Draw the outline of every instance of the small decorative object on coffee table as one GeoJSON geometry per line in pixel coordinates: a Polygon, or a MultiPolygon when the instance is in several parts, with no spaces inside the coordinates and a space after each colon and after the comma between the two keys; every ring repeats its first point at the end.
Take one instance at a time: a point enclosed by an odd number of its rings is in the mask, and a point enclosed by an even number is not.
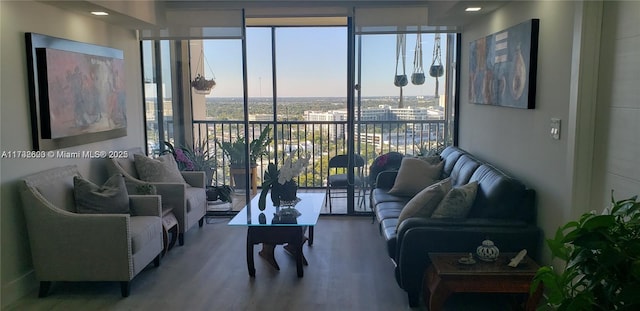
{"type": "Polygon", "coordinates": [[[489,262],[494,261],[498,258],[499,254],[499,250],[497,246],[495,246],[494,242],[488,239],[483,241],[481,245],[477,247],[477,254],[479,259],[485,261],[489,262]]]}

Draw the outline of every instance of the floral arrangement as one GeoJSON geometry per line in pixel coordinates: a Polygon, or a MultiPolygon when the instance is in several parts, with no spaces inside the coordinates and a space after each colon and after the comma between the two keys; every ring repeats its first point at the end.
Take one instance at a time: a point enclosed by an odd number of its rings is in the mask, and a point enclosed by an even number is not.
{"type": "Polygon", "coordinates": [[[271,191],[271,198],[274,205],[279,206],[282,201],[296,201],[297,199],[296,195],[297,187],[294,178],[304,171],[309,164],[310,156],[307,156],[299,158],[295,160],[291,157],[287,157],[279,170],[274,163],[269,163],[268,167],[264,174],[264,180],[262,184],[262,190],[258,203],[260,210],[264,210],[266,205],[266,197],[270,189],[271,191]]]}
{"type": "Polygon", "coordinates": [[[189,171],[209,171],[217,167],[217,163],[216,158],[210,155],[206,147],[206,140],[199,142],[197,147],[186,146],[182,147],[174,147],[170,142],[164,142],[168,149],[165,153],[171,153],[174,157],[180,170],[189,171]]]}

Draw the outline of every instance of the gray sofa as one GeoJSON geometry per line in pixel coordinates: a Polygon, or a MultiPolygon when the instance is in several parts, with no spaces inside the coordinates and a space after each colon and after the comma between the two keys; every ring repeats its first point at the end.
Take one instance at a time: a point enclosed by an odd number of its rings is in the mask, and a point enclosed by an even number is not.
{"type": "Polygon", "coordinates": [[[397,171],[385,171],[378,174],[376,184],[371,196],[371,204],[387,247],[387,254],[395,265],[395,274],[398,285],[407,292],[410,306],[414,307],[418,305],[424,271],[430,263],[428,252],[475,252],[476,247],[486,238],[492,239],[502,252],[516,252],[526,248],[532,259],[537,257],[541,242],[541,233],[536,224],[535,191],[527,188],[519,181],[509,176],[492,165],[479,159],[458,147],[447,147],[440,155],[445,164],[441,178],[451,177],[453,186],[457,187],[474,181],[478,181],[478,190],[468,217],[463,219],[409,218],[398,225],[398,218],[404,206],[412,198],[396,196],[388,193],[395,181],[397,171]]]}
{"type": "Polygon", "coordinates": [[[160,196],[129,196],[129,207],[132,214],[77,214],[74,193],[74,176],[81,176],[74,165],[46,170],[23,178],[20,184],[20,190],[27,227],[35,275],[40,284],[40,297],[46,296],[52,281],[120,281],[122,297],[127,297],[130,292],[130,281],[152,261],[158,266],[163,247],[160,196]]]}

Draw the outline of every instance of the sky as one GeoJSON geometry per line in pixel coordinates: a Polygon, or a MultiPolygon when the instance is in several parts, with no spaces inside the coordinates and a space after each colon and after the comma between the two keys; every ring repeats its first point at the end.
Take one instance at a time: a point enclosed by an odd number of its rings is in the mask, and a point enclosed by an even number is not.
{"type": "MultiPolygon", "coordinates": [[[[279,97],[346,97],[347,59],[347,34],[346,27],[322,27],[308,28],[287,27],[276,29],[276,57],[277,91],[279,97]]],[[[396,66],[396,35],[367,35],[362,37],[362,96],[399,96],[399,88],[394,85],[396,66]]],[[[242,53],[240,40],[205,40],[204,45],[206,63],[204,72],[207,77],[216,76],[216,87],[210,96],[231,97],[242,97],[242,53]]],[[[249,97],[263,97],[272,96],[271,45],[271,29],[249,27],[247,31],[247,60],[249,97]]],[[[403,90],[405,96],[434,95],[435,79],[427,75],[432,62],[433,46],[433,34],[422,34],[423,69],[427,77],[426,82],[419,86],[409,83],[403,90]]],[[[414,67],[413,63],[415,47],[416,34],[407,34],[406,39],[406,54],[405,71],[410,81],[414,67]]],[[[446,56],[446,39],[443,35],[441,48],[443,61],[446,56]]],[[[444,77],[440,77],[440,95],[444,87],[444,77]]],[[[398,72],[402,73],[402,62],[399,61],[398,72]]]]}
{"type": "MultiPolygon", "coordinates": [[[[277,92],[279,97],[346,97],[347,87],[347,27],[282,27],[276,29],[276,58],[277,92]]],[[[395,86],[397,37],[394,33],[385,35],[364,35],[356,39],[357,44],[361,42],[361,67],[360,71],[362,96],[399,96],[400,88],[395,86]]],[[[220,39],[203,41],[204,53],[203,65],[205,78],[215,78],[216,86],[209,97],[243,97],[242,62],[242,43],[240,39],[220,39]]],[[[250,97],[272,97],[272,67],[271,28],[249,27],[247,31],[247,52],[248,92],[250,97]]],[[[435,78],[430,77],[428,73],[432,63],[434,34],[422,34],[422,58],[426,81],[423,85],[414,85],[410,82],[402,89],[405,96],[435,96],[435,78]]],[[[414,70],[414,57],[416,34],[406,34],[406,59],[404,69],[409,81],[414,70]]],[[[446,61],[446,36],[442,34],[442,59],[446,61]]],[[[151,67],[150,54],[145,53],[145,69],[151,67]]],[[[444,94],[444,75],[440,80],[439,94],[444,94]]],[[[397,68],[399,75],[403,72],[401,58],[397,68]]],[[[163,53],[168,53],[168,44],[163,44],[163,53]]],[[[163,61],[168,61],[168,57],[163,57],[163,61]]],[[[360,68],[356,64],[356,72],[360,68]]]]}

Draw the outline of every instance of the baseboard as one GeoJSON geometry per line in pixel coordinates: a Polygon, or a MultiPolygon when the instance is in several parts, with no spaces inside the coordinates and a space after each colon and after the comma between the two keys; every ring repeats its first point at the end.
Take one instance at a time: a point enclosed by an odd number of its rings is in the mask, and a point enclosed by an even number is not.
{"type": "Polygon", "coordinates": [[[38,286],[38,282],[35,277],[35,274],[33,270],[31,270],[17,279],[13,280],[2,286],[1,293],[0,303],[2,309],[18,300],[23,297],[37,290],[38,286]]]}

